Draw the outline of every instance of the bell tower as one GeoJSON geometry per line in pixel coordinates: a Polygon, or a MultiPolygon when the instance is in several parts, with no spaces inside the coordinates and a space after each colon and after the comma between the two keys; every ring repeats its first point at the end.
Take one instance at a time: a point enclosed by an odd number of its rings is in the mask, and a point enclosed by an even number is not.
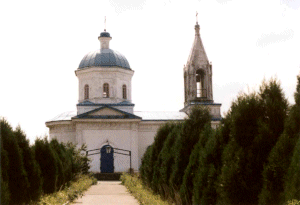
{"type": "Polygon", "coordinates": [[[200,35],[200,27],[197,20],[195,27],[195,37],[194,41],[187,63],[184,67],[184,96],[185,98],[184,103],[184,107],[181,111],[185,112],[188,114],[191,110],[193,106],[197,106],[202,105],[210,108],[211,114],[214,118],[221,118],[220,111],[221,104],[217,103],[214,103],[213,97],[212,76],[212,65],[209,61],[202,42],[200,35]]]}
{"type": "Polygon", "coordinates": [[[185,99],[185,106],[194,101],[197,102],[208,102],[213,103],[212,80],[212,66],[209,62],[200,36],[200,27],[197,21],[195,28],[195,37],[193,45],[187,63],[184,67],[184,77],[185,99]]]}

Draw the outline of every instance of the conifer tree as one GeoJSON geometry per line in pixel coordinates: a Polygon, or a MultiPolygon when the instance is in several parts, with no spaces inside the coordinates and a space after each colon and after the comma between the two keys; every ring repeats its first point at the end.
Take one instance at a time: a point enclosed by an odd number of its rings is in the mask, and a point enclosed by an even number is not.
{"type": "Polygon", "coordinates": [[[22,153],[24,166],[25,170],[26,170],[29,183],[29,189],[27,189],[27,196],[26,203],[27,203],[31,200],[36,200],[41,196],[42,192],[42,182],[41,171],[39,166],[35,158],[34,152],[33,151],[29,144],[29,140],[26,137],[25,133],[21,130],[20,126],[18,126],[15,131],[14,133],[16,137],[19,146],[22,153]]]}
{"type": "Polygon", "coordinates": [[[66,146],[67,152],[70,157],[71,155],[72,161],[72,177],[76,176],[78,174],[88,174],[88,170],[90,169],[90,164],[89,166],[90,159],[86,156],[87,146],[86,144],[81,144],[83,145],[79,148],[77,148],[75,147],[77,146],[72,143],[67,143],[66,146]]]}
{"type": "Polygon", "coordinates": [[[261,86],[258,95],[254,94],[240,96],[237,101],[233,103],[231,117],[232,119],[231,134],[233,138],[230,143],[237,156],[228,153],[224,158],[227,164],[233,163],[237,166],[234,171],[233,169],[224,167],[222,171],[222,178],[225,183],[230,183],[226,177],[234,176],[228,171],[232,171],[236,175],[242,175],[229,179],[234,180],[233,185],[236,181],[236,187],[231,187],[233,190],[224,187],[228,186],[232,186],[232,184],[225,184],[221,189],[223,193],[222,197],[229,197],[228,200],[231,203],[258,203],[258,196],[260,193],[263,186],[262,171],[263,173],[263,166],[267,159],[271,150],[277,141],[279,136],[282,134],[287,111],[287,101],[281,88],[279,83],[276,79],[272,79],[268,82],[263,82],[261,86]],[[238,196],[230,195],[233,193],[237,194],[238,196]],[[237,201],[238,197],[241,201],[237,201]],[[244,183],[248,186],[243,186],[244,183]],[[227,196],[225,192],[229,194],[227,196]]]}
{"type": "Polygon", "coordinates": [[[25,202],[27,197],[26,196],[29,185],[27,174],[24,168],[23,159],[21,151],[18,145],[12,128],[4,118],[0,120],[1,137],[2,145],[7,154],[9,165],[7,170],[8,176],[8,184],[10,196],[10,204],[21,204],[25,202]]]}
{"type": "Polygon", "coordinates": [[[154,167],[150,167],[150,160],[152,153],[152,145],[150,145],[146,150],[141,161],[142,162],[140,168],[140,170],[141,178],[144,184],[149,185],[150,181],[151,183],[152,177],[152,175],[150,175],[150,171],[151,173],[153,168],[154,167]],[[151,178],[149,177],[150,176],[151,176],[151,178]]]}
{"type": "Polygon", "coordinates": [[[156,190],[156,184],[152,184],[153,178],[153,173],[155,168],[154,166],[157,160],[159,154],[168,135],[172,130],[174,128],[175,124],[169,123],[165,123],[167,124],[162,125],[157,132],[156,136],[155,134],[154,142],[151,146],[151,149],[149,146],[148,148],[144,155],[142,160],[142,164],[140,169],[143,181],[148,185],[156,190]]]}
{"type": "Polygon", "coordinates": [[[152,190],[157,193],[158,191],[158,181],[159,167],[156,165],[160,162],[158,162],[158,157],[160,153],[168,136],[176,126],[176,124],[172,123],[166,123],[159,129],[154,139],[154,142],[152,146],[152,153],[150,158],[150,162],[149,166],[154,168],[150,169],[149,177],[151,180],[151,182],[147,182],[151,184],[151,186],[152,190]],[[151,178],[152,176],[152,180],[151,178]]]}
{"type": "Polygon", "coordinates": [[[220,175],[222,166],[222,154],[225,147],[228,141],[228,124],[226,119],[222,121],[223,126],[217,129],[217,131],[213,135],[209,137],[207,142],[199,158],[199,166],[193,181],[194,186],[193,191],[193,204],[216,204],[218,197],[217,188],[218,176],[220,175]]]}
{"type": "Polygon", "coordinates": [[[184,120],[182,131],[182,136],[178,140],[174,148],[175,154],[175,161],[172,167],[172,173],[170,177],[170,185],[173,190],[179,191],[182,181],[184,175],[184,171],[189,163],[189,158],[192,151],[199,139],[200,134],[206,124],[210,123],[211,119],[209,112],[209,110],[203,107],[195,107],[190,114],[188,119],[184,120]]]}
{"type": "Polygon", "coordinates": [[[262,115],[262,119],[260,122],[259,132],[259,136],[256,137],[254,145],[255,152],[257,153],[257,159],[261,167],[266,161],[267,157],[269,153],[276,143],[279,137],[282,133],[284,129],[284,124],[287,114],[288,103],[285,97],[279,82],[275,79],[272,79],[268,82],[264,81],[260,87],[259,98],[263,111],[262,115]]]}
{"type": "MultiPolygon", "coordinates": [[[[210,123],[207,123],[200,134],[199,140],[193,149],[191,154],[189,158],[189,162],[184,172],[183,181],[181,185],[180,191],[180,195],[182,203],[185,204],[192,204],[192,196],[194,185],[194,179],[197,174],[197,173],[199,166],[199,158],[203,157],[202,155],[204,154],[204,150],[203,150],[208,139],[212,137],[214,134],[210,123]]],[[[205,167],[201,167],[200,170],[205,169],[205,167]]]]}
{"type": "Polygon", "coordinates": [[[47,194],[55,192],[57,189],[58,168],[58,166],[57,159],[53,150],[49,143],[46,138],[41,139],[39,138],[35,140],[34,148],[36,159],[41,169],[41,173],[43,178],[43,192],[47,194]]]}
{"type": "Polygon", "coordinates": [[[56,159],[58,168],[57,189],[63,186],[66,182],[65,175],[67,174],[65,170],[68,169],[68,162],[66,158],[65,154],[62,148],[60,143],[55,139],[53,139],[50,141],[50,145],[53,150],[55,154],[56,159]]]}
{"type": "Polygon", "coordinates": [[[170,197],[171,193],[172,195],[172,190],[169,185],[169,181],[170,175],[172,171],[172,167],[174,163],[175,152],[174,147],[174,146],[178,140],[181,136],[182,124],[177,124],[177,125],[168,136],[164,143],[164,145],[158,157],[157,163],[155,166],[160,169],[158,169],[158,173],[156,173],[158,176],[158,181],[157,183],[159,187],[159,191],[162,196],[166,198],[170,197]]]}
{"type": "Polygon", "coordinates": [[[222,155],[222,163],[223,165],[220,177],[220,185],[219,192],[222,202],[232,204],[255,204],[257,200],[257,179],[253,174],[257,172],[256,167],[253,163],[253,157],[255,153],[252,152],[252,145],[255,138],[258,134],[259,123],[261,119],[263,111],[260,103],[256,94],[242,94],[232,104],[230,118],[231,120],[230,125],[230,134],[231,138],[229,142],[226,146],[222,155]]]}
{"type": "Polygon", "coordinates": [[[297,84],[296,91],[294,95],[295,100],[295,104],[290,108],[289,113],[287,117],[285,122],[283,134],[279,138],[275,145],[272,149],[269,156],[266,164],[263,171],[263,187],[261,192],[259,196],[259,204],[280,204],[285,202],[284,191],[285,176],[286,176],[288,168],[290,164],[294,148],[298,138],[298,134],[300,131],[300,114],[300,76],[297,76],[297,84]]]}
{"type": "Polygon", "coordinates": [[[0,200],[0,204],[7,205],[9,204],[10,198],[10,193],[8,185],[9,183],[9,178],[8,173],[9,163],[7,153],[5,149],[4,151],[2,144],[2,139],[1,132],[0,130],[1,144],[1,164],[0,168],[1,182],[0,200]]]}
{"type": "Polygon", "coordinates": [[[287,172],[287,176],[285,178],[285,187],[284,191],[285,195],[285,202],[295,199],[300,200],[300,134],[299,132],[298,141],[294,149],[293,155],[291,161],[291,163],[287,172]]]}

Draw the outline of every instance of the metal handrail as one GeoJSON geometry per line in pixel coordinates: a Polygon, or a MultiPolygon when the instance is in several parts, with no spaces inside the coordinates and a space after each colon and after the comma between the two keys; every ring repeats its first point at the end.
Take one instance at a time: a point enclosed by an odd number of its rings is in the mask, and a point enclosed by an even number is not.
{"type": "MultiPolygon", "coordinates": [[[[113,153],[129,156],[130,158],[130,173],[131,171],[132,164],[131,160],[132,162],[131,157],[131,152],[132,151],[118,148],[115,148],[111,147],[115,150],[125,151],[129,153],[125,153],[115,152],[113,153]]],[[[96,155],[97,154],[101,154],[101,152],[96,153],[88,154],[90,152],[99,150],[99,151],[103,148],[99,148],[97,149],[87,150],[86,152],[86,156],[96,155]]]]}

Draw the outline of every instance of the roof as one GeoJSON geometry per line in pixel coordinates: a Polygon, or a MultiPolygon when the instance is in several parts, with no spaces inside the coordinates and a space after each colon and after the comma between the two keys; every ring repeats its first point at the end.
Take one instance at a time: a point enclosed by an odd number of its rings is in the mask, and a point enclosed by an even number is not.
{"type": "MultiPolygon", "coordinates": [[[[85,100],[85,101],[78,103],[77,106],[106,106],[109,104],[105,103],[94,103],[88,100],[85,100]]],[[[134,104],[128,101],[122,101],[124,102],[116,103],[110,103],[109,106],[134,106],[134,104]]]]}
{"type": "Polygon", "coordinates": [[[200,31],[200,25],[199,27],[198,22],[195,26],[195,37],[191,52],[190,53],[188,60],[187,65],[191,64],[195,67],[201,68],[203,65],[207,65],[209,62],[201,39],[199,29],[200,31]]]}
{"type": "Polygon", "coordinates": [[[49,120],[49,122],[54,121],[60,121],[71,120],[71,118],[77,115],[77,112],[75,111],[68,111],[63,113],[62,113],[53,118],[54,119],[49,120]]]}
{"type": "Polygon", "coordinates": [[[74,116],[74,118],[85,119],[141,119],[141,117],[135,115],[118,109],[114,108],[110,106],[104,106],[81,114],[80,115],[74,116]],[[117,112],[117,114],[100,114],[102,115],[98,114],[97,113],[99,111],[106,109],[112,110],[117,112]],[[90,115],[94,113],[95,114],[97,115],[90,115]]]}
{"type": "Polygon", "coordinates": [[[84,56],[79,65],[78,69],[82,69],[95,66],[96,67],[119,67],[132,70],[131,69],[129,63],[124,55],[123,55],[117,51],[115,51],[111,49],[100,49],[90,52],[84,56]]]}
{"type": "Polygon", "coordinates": [[[183,120],[189,116],[186,113],[178,111],[135,111],[134,114],[141,117],[143,121],[159,121],[176,120],[183,120]]]}
{"type": "MultiPolygon", "coordinates": [[[[139,118],[142,118],[143,121],[158,121],[177,120],[184,120],[187,116],[188,115],[183,112],[175,111],[135,111],[134,114],[127,113],[132,117],[135,116],[139,118]]],[[[89,114],[96,111],[105,108],[103,107],[95,109],[89,112],[87,112],[77,116],[77,112],[75,111],[69,111],[58,115],[49,121],[49,122],[54,121],[61,121],[70,120],[74,117],[79,118],[84,118],[89,114]]],[[[127,114],[126,112],[118,110],[118,111],[123,112],[127,114]]],[[[108,117],[104,119],[108,119],[110,117],[108,117]]]]}
{"type": "MultiPolygon", "coordinates": [[[[135,111],[134,114],[129,113],[110,107],[108,107],[121,112],[127,115],[128,113],[128,118],[133,119],[138,119],[142,118],[143,121],[159,121],[178,120],[183,120],[187,118],[188,116],[186,113],[178,111],[135,111]]],[[[77,116],[77,112],[75,111],[71,111],[65,112],[57,116],[50,120],[49,121],[49,122],[56,121],[65,121],[70,120],[74,117],[79,118],[87,118],[87,115],[107,107],[102,107],[82,114],[77,116]]],[[[114,116],[102,116],[101,119],[114,119],[114,116]]],[[[212,121],[219,121],[223,118],[212,118],[212,121]]],[[[92,118],[98,118],[96,117],[98,116],[94,117],[92,118]]]]}
{"type": "Polygon", "coordinates": [[[100,33],[100,37],[110,37],[110,33],[109,33],[105,31],[100,33]]]}
{"type": "Polygon", "coordinates": [[[207,101],[203,101],[197,102],[198,101],[193,101],[191,102],[190,102],[188,106],[193,105],[207,105],[220,106],[223,104],[220,103],[216,103],[207,101]]]}

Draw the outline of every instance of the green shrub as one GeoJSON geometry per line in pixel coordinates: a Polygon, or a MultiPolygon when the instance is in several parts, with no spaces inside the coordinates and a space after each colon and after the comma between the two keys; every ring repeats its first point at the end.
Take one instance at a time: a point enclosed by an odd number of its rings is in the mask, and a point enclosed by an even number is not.
{"type": "Polygon", "coordinates": [[[153,181],[153,174],[155,171],[157,167],[155,167],[155,164],[157,160],[159,154],[168,135],[176,125],[172,123],[166,123],[159,128],[156,135],[155,134],[154,142],[152,145],[152,151],[149,160],[148,178],[147,176],[148,180],[147,183],[151,186],[154,191],[156,192],[158,191],[157,189],[156,182],[157,184],[157,179],[153,181]]]}
{"type": "Polygon", "coordinates": [[[296,91],[294,94],[295,103],[291,108],[289,112],[289,115],[286,121],[285,126],[285,131],[287,135],[293,138],[297,136],[300,131],[300,125],[299,127],[300,121],[300,114],[299,116],[300,110],[300,75],[298,75],[297,78],[297,84],[296,91]]]}
{"type": "Polygon", "coordinates": [[[224,126],[218,129],[213,135],[209,136],[204,148],[200,154],[199,160],[199,164],[198,169],[193,180],[193,200],[192,200],[194,204],[216,204],[218,197],[217,188],[218,176],[220,175],[222,166],[222,154],[223,150],[227,143],[228,139],[226,135],[226,124],[224,126]]]}
{"type": "Polygon", "coordinates": [[[52,148],[56,154],[56,156],[58,163],[58,180],[57,185],[58,187],[62,187],[67,182],[71,180],[72,178],[72,156],[69,155],[66,149],[64,144],[60,143],[55,139],[50,140],[50,144],[52,148]]]}
{"type": "Polygon", "coordinates": [[[159,154],[157,162],[155,165],[156,169],[157,167],[155,174],[153,175],[157,176],[157,183],[158,189],[162,197],[166,198],[170,198],[172,194],[172,189],[169,185],[169,181],[170,175],[172,171],[172,165],[174,164],[174,160],[175,154],[174,146],[176,142],[180,137],[181,134],[182,124],[177,124],[177,125],[167,137],[167,138],[164,143],[163,147],[160,153],[159,154]]]}
{"type": "Polygon", "coordinates": [[[140,204],[149,205],[159,204],[162,205],[168,205],[169,203],[165,201],[162,200],[159,195],[155,195],[150,189],[145,187],[140,179],[136,176],[132,176],[126,173],[123,173],[121,177],[122,184],[124,184],[131,193],[140,203],[140,204]]]}
{"type": "Polygon", "coordinates": [[[26,201],[27,197],[27,191],[29,187],[29,184],[27,176],[26,170],[24,169],[23,158],[21,151],[19,147],[12,128],[5,119],[0,119],[1,138],[2,148],[6,151],[8,160],[8,167],[7,171],[8,177],[8,185],[10,196],[10,204],[20,204],[26,201]]]}
{"type": "Polygon", "coordinates": [[[152,179],[152,174],[149,173],[152,172],[153,167],[150,166],[150,159],[152,155],[152,146],[153,145],[149,146],[143,156],[142,161],[140,168],[141,178],[144,183],[148,185],[150,185],[150,183],[152,179]],[[151,177],[151,178],[149,177],[150,175],[151,177]]]}
{"type": "Polygon", "coordinates": [[[232,204],[255,204],[257,201],[257,196],[260,190],[259,188],[260,178],[257,174],[259,173],[259,169],[254,162],[255,162],[255,153],[253,153],[252,146],[255,139],[259,132],[259,123],[262,117],[262,107],[256,94],[243,94],[238,97],[238,99],[232,103],[230,116],[231,120],[230,134],[231,138],[223,153],[223,158],[222,163],[223,165],[220,177],[220,184],[219,193],[221,197],[221,201],[232,204]]]}
{"type": "Polygon", "coordinates": [[[97,181],[93,176],[89,175],[78,175],[70,182],[70,186],[66,186],[63,190],[56,192],[55,193],[42,196],[38,202],[34,202],[30,205],[35,205],[54,204],[66,204],[73,201],[79,197],[82,196],[84,191],[88,189],[91,185],[97,183],[97,181]]]}
{"type": "Polygon", "coordinates": [[[41,169],[42,176],[44,181],[43,184],[43,189],[44,193],[49,194],[55,192],[57,189],[58,168],[58,165],[57,158],[54,151],[45,136],[45,138],[43,139],[39,139],[39,138],[35,140],[34,148],[36,159],[41,169]]]}
{"type": "Polygon", "coordinates": [[[35,158],[35,155],[32,149],[29,144],[29,140],[26,137],[25,133],[21,130],[20,126],[18,126],[15,131],[14,133],[16,137],[19,146],[22,153],[23,159],[24,167],[26,171],[29,183],[29,187],[26,194],[27,198],[26,200],[27,204],[30,200],[36,200],[41,196],[42,192],[42,182],[43,184],[40,168],[35,158]]]}
{"type": "Polygon", "coordinates": [[[86,156],[87,146],[88,145],[84,144],[79,148],[76,148],[76,145],[75,145],[71,143],[67,143],[66,145],[67,153],[72,156],[72,171],[73,177],[79,174],[86,174],[90,173],[88,171],[90,168],[90,164],[89,166],[90,159],[86,156]]]}
{"type": "Polygon", "coordinates": [[[294,199],[300,200],[300,132],[299,134],[298,141],[294,149],[293,155],[291,161],[289,168],[287,172],[287,176],[285,178],[285,187],[284,191],[285,195],[285,201],[286,201],[294,199]]]}
{"type": "Polygon", "coordinates": [[[300,201],[296,200],[292,200],[288,201],[285,205],[300,205],[300,201]]]}
{"type": "Polygon", "coordinates": [[[291,156],[295,141],[293,138],[289,138],[286,134],[283,134],[278,141],[272,150],[268,158],[268,163],[264,166],[263,175],[263,188],[259,196],[259,204],[282,204],[284,201],[284,197],[283,193],[284,189],[284,180],[285,182],[284,176],[285,176],[290,163],[291,156]]]}
{"type": "MultiPolygon", "coordinates": [[[[6,205],[9,204],[10,198],[10,193],[8,185],[9,184],[8,169],[9,165],[7,153],[3,148],[2,143],[2,139],[1,141],[1,164],[0,168],[1,184],[0,200],[0,204],[6,205]]],[[[1,132],[0,135],[1,137],[1,132]]]]}
{"type": "MultiPolygon", "coordinates": [[[[189,162],[187,167],[184,172],[183,181],[181,185],[180,192],[180,194],[181,200],[183,204],[192,204],[192,196],[194,185],[194,179],[197,174],[197,173],[199,166],[199,158],[203,157],[205,144],[206,144],[207,140],[213,136],[214,134],[210,124],[207,124],[202,131],[200,135],[198,143],[195,145],[189,158],[189,162]]],[[[206,168],[205,167],[201,167],[201,170],[206,168]]]]}
{"type": "Polygon", "coordinates": [[[267,162],[264,167],[263,174],[263,187],[261,192],[259,196],[259,204],[281,204],[285,202],[284,191],[285,177],[292,158],[294,148],[297,141],[298,135],[300,131],[300,114],[300,76],[297,77],[298,81],[296,91],[294,95],[295,100],[296,104],[291,107],[288,115],[286,119],[283,134],[279,138],[275,145],[272,149],[268,158],[267,162]]]}
{"type": "Polygon", "coordinates": [[[152,175],[151,187],[154,192],[157,193],[161,188],[159,184],[160,172],[160,164],[162,163],[162,159],[160,158],[159,157],[162,150],[168,137],[173,131],[175,129],[180,132],[180,130],[176,129],[176,128],[181,125],[178,125],[174,123],[167,123],[159,129],[157,134],[156,135],[153,145],[151,159],[149,166],[153,167],[152,172],[151,174],[150,172],[149,179],[152,175]]]}
{"type": "Polygon", "coordinates": [[[182,133],[181,137],[177,140],[174,147],[175,155],[175,159],[174,163],[172,167],[172,173],[170,177],[170,185],[174,190],[179,191],[182,181],[184,175],[184,171],[189,163],[189,158],[192,151],[199,139],[200,134],[206,124],[210,125],[211,121],[211,117],[207,108],[201,107],[195,107],[190,114],[188,119],[185,120],[183,124],[182,133]]]}

